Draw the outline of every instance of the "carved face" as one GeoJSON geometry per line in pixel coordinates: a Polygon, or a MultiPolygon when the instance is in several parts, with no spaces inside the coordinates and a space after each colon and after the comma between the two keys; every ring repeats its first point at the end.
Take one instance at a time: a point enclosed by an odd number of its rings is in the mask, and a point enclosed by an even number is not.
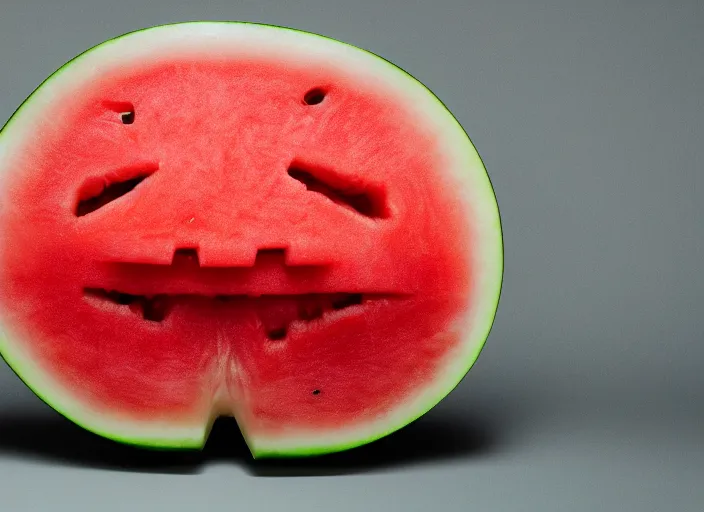
{"type": "Polygon", "coordinates": [[[395,410],[441,373],[466,330],[460,319],[471,301],[473,240],[470,213],[446,167],[452,163],[436,131],[388,85],[346,72],[325,58],[312,67],[291,49],[292,57],[220,58],[161,56],[98,69],[90,78],[65,87],[32,126],[32,135],[5,162],[0,232],[3,251],[0,291],[5,323],[42,374],[84,409],[137,424],[151,422],[204,431],[216,415],[235,414],[246,436],[269,436],[362,424],[395,410]]]}

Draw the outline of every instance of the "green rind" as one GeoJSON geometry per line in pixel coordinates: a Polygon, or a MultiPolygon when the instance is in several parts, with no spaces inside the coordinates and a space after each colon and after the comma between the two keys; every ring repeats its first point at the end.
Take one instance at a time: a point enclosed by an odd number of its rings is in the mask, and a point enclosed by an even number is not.
{"type": "Polygon", "coordinates": [[[68,413],[61,407],[53,405],[50,400],[45,397],[44,393],[31,384],[21,376],[21,364],[15,361],[10,360],[7,355],[0,352],[0,357],[23,383],[41,400],[55,411],[81,428],[105,438],[124,444],[134,446],[159,450],[186,450],[201,449],[204,445],[207,438],[207,434],[201,439],[180,439],[148,437],[142,437],[138,439],[125,437],[115,433],[101,430],[68,413]]]}
{"type": "MultiPolygon", "coordinates": [[[[485,345],[494,323],[503,286],[504,268],[504,245],[502,224],[494,187],[488,174],[484,162],[475,145],[459,121],[433,91],[407,71],[373,52],[323,35],[293,28],[259,23],[236,21],[193,21],[160,25],[129,32],[105,41],[86,50],[64,64],[43,81],[20,105],[0,130],[0,138],[12,124],[17,115],[31,100],[37,91],[65,72],[83,56],[99,48],[103,48],[133,34],[155,30],[175,25],[226,24],[256,25],[315,36],[365,52],[379,59],[425,89],[462,132],[479,159],[488,185],[487,194],[491,194],[497,207],[496,213],[500,260],[496,262],[499,279],[496,293],[492,300],[492,315],[485,333],[481,337],[482,341],[468,359],[468,363],[464,370],[458,374],[454,385],[448,386],[448,390],[433,398],[426,401],[426,405],[419,412],[375,435],[343,443],[270,449],[265,446],[258,447],[256,442],[247,439],[251,454],[256,458],[291,457],[299,457],[320,455],[352,449],[372,442],[387,436],[422,417],[457,387],[475,364],[485,345]]],[[[98,435],[124,444],[154,449],[179,450],[203,449],[210,428],[205,429],[203,437],[190,439],[148,436],[140,437],[127,437],[111,432],[96,428],[51,403],[40,390],[30,384],[21,376],[22,370],[19,362],[10,360],[5,353],[0,355],[15,373],[41,400],[75,424],[98,435]]]]}

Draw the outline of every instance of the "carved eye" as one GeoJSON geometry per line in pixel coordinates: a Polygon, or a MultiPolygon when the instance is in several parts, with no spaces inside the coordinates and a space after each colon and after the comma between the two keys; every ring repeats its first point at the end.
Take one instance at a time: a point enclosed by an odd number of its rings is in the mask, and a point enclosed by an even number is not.
{"type": "Polygon", "coordinates": [[[84,183],[79,192],[78,199],[74,212],[77,217],[85,216],[128,194],[157,170],[158,166],[154,164],[144,164],[132,168],[122,169],[103,178],[90,178],[84,183]]]}
{"type": "Polygon", "coordinates": [[[389,209],[386,203],[386,195],[384,190],[378,186],[370,184],[351,183],[346,177],[328,169],[311,167],[294,161],[288,169],[289,176],[305,185],[308,191],[320,194],[339,206],[352,210],[363,216],[370,218],[389,218],[389,209]]]}

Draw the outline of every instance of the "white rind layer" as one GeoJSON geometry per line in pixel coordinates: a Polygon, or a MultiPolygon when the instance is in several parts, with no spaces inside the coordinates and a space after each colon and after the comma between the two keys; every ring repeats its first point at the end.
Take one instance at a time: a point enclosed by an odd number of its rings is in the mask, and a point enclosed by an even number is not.
{"type": "MultiPolygon", "coordinates": [[[[77,57],[54,74],[28,98],[0,133],[0,194],[5,190],[3,179],[22,150],[23,141],[31,139],[34,129],[56,102],[76,88],[111,70],[135,62],[142,63],[174,56],[277,59],[314,65],[320,62],[392,92],[418,121],[436,135],[447,162],[447,172],[467,209],[474,249],[468,256],[475,283],[464,313],[457,320],[458,330],[464,333],[462,340],[447,357],[438,378],[387,414],[368,423],[326,431],[316,430],[275,437],[263,437],[244,431],[245,438],[254,456],[303,455],[336,451],[360,445],[393,432],[424,414],[451,391],[470,369],[482,349],[493,322],[499,298],[503,273],[503,241],[497,203],[488,175],[473,145],[456,119],[428,89],[404,71],[375,55],[350,45],[317,35],[284,28],[246,23],[198,22],[162,26],[135,32],[106,42],[77,57]]],[[[38,366],[24,349],[26,344],[12,330],[0,312],[0,353],[26,384],[53,408],[83,427],[104,436],[127,443],[160,447],[202,447],[211,425],[178,425],[153,421],[137,421],[103,410],[95,409],[73,398],[71,390],[64,388],[38,366]]]]}

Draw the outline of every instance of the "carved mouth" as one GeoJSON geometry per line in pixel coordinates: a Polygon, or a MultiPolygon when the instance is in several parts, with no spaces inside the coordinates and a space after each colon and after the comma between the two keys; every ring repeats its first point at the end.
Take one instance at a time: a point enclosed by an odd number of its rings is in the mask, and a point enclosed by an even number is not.
{"type": "Polygon", "coordinates": [[[84,298],[97,307],[119,306],[149,322],[159,323],[165,320],[173,309],[180,304],[196,302],[207,302],[209,309],[215,310],[227,305],[230,311],[235,310],[255,312],[269,340],[281,340],[286,338],[290,325],[295,322],[306,323],[329,320],[336,315],[340,317],[340,311],[357,309],[360,311],[372,302],[400,299],[400,295],[389,294],[336,293],[289,295],[263,295],[255,297],[244,295],[225,295],[207,296],[196,294],[180,294],[176,295],[162,294],[151,296],[137,295],[99,288],[84,288],[84,298]]]}
{"type": "Polygon", "coordinates": [[[290,267],[285,264],[285,250],[259,250],[253,267],[200,267],[197,251],[190,249],[180,249],[175,252],[172,265],[121,263],[107,263],[104,268],[108,271],[96,283],[83,286],[84,299],[97,308],[132,314],[153,325],[161,323],[180,307],[194,307],[223,321],[240,317],[256,318],[269,340],[282,340],[286,338],[293,323],[304,328],[306,324],[331,322],[346,316],[365,313],[372,303],[380,304],[385,301],[406,299],[411,295],[387,290],[361,291],[336,291],[328,282],[327,290],[311,292],[295,290],[297,283],[318,282],[327,270],[325,266],[290,267]],[[257,285],[244,290],[242,285],[253,275],[258,276],[257,285]]]}

